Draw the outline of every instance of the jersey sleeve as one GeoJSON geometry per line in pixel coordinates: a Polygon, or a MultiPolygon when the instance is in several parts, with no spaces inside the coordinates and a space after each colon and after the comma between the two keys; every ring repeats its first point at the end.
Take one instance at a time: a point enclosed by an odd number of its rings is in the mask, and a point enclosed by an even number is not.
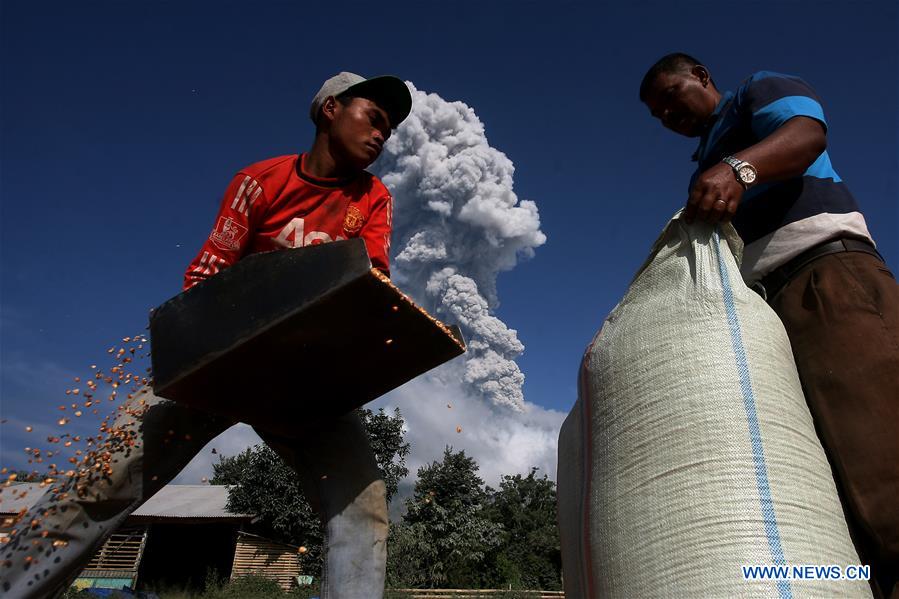
{"type": "Polygon", "coordinates": [[[258,182],[249,175],[239,174],[229,184],[216,217],[213,229],[195,258],[186,269],[183,288],[185,290],[214,275],[238,261],[246,253],[253,231],[251,212],[254,204],[258,207],[257,201],[262,193],[262,189],[258,182]]]}
{"type": "Polygon", "coordinates": [[[827,125],[820,99],[811,86],[800,78],[768,72],[761,72],[753,75],[742,85],[737,95],[740,108],[744,115],[749,118],[753,133],[760,139],[768,136],[790,119],[800,115],[818,120],[826,130],[827,125]]]}
{"type": "Polygon", "coordinates": [[[385,187],[381,186],[381,191],[372,201],[372,206],[369,218],[363,227],[360,236],[364,239],[369,256],[373,266],[388,276],[390,275],[389,261],[390,241],[392,229],[393,199],[385,187]]]}

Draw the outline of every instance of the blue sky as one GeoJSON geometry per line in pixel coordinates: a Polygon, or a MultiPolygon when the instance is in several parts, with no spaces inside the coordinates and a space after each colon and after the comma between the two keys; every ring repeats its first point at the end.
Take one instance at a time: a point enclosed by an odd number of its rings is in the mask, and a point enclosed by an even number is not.
{"type": "Polygon", "coordinates": [[[307,104],[324,79],[343,69],[369,76],[388,72],[414,82],[417,88],[471,105],[484,123],[489,142],[515,162],[515,193],[537,203],[547,241],[532,258],[499,278],[500,318],[517,331],[527,350],[518,362],[526,376],[525,399],[548,408],[567,411],[575,399],[575,375],[583,349],[619,298],[663,225],[685,199],[695,142],[663,130],[636,98],[639,81],[651,62],[669,51],[686,51],[706,62],[721,89],[731,89],[755,70],[772,70],[802,76],[820,92],[829,124],[829,151],[835,167],[857,197],[883,255],[894,269],[899,265],[899,205],[897,201],[897,93],[899,9],[895,2],[640,2],[634,6],[602,3],[458,2],[308,4],[296,2],[2,2],[0,127],[0,417],[0,463],[17,464],[29,440],[20,423],[50,424],[72,376],[85,376],[91,363],[105,363],[105,350],[120,337],[143,331],[148,310],[179,291],[183,270],[207,235],[224,188],[236,169],[263,158],[304,150],[312,139],[307,104]]]}

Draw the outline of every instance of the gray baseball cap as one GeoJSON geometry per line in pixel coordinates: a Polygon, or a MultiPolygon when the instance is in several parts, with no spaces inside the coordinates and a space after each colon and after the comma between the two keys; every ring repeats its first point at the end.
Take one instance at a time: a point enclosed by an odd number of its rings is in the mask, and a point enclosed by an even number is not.
{"type": "Polygon", "coordinates": [[[388,114],[390,121],[391,127],[395,128],[407,117],[411,110],[412,102],[411,94],[405,83],[399,78],[392,76],[383,76],[367,79],[356,74],[348,72],[342,72],[325,81],[321,88],[313,98],[310,108],[310,117],[315,124],[321,106],[329,96],[336,97],[350,90],[355,96],[367,98],[378,103],[388,114]]]}

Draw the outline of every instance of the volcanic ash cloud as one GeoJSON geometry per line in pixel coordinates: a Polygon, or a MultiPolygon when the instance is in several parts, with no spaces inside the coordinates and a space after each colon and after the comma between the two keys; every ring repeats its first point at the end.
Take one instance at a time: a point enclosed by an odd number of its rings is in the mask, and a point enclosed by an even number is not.
{"type": "Polygon", "coordinates": [[[398,285],[438,317],[460,325],[468,342],[462,376],[467,391],[485,398],[495,405],[521,411],[525,408],[522,388],[524,377],[514,360],[525,350],[514,331],[490,313],[499,306],[496,288],[497,273],[513,268],[521,258],[528,258],[547,239],[541,231],[537,204],[527,200],[519,201],[513,190],[514,165],[503,153],[489,146],[483,126],[473,110],[462,102],[448,102],[436,95],[419,91],[409,83],[413,96],[413,111],[388,141],[375,170],[395,196],[392,271],[398,285]]]}

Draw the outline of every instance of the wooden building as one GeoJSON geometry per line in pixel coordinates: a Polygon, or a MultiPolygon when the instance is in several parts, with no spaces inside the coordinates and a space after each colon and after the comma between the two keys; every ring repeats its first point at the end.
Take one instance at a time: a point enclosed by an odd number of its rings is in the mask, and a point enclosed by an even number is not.
{"type": "Polygon", "coordinates": [[[261,575],[276,580],[284,590],[289,590],[297,586],[297,578],[300,572],[299,548],[292,545],[275,542],[266,538],[241,531],[238,535],[231,574],[231,579],[250,574],[261,575]]]}
{"type": "MultiPolygon", "coordinates": [[[[227,487],[208,485],[167,485],[134,512],[118,530],[107,539],[75,581],[74,586],[81,588],[181,588],[189,590],[203,590],[209,571],[215,571],[220,578],[231,579],[251,573],[274,579],[287,591],[296,586],[300,570],[298,548],[253,535],[244,530],[255,516],[251,514],[232,513],[227,508],[227,487]]],[[[0,536],[8,534],[18,513],[34,504],[45,490],[35,483],[23,483],[5,487],[0,499],[0,536]]]]}

